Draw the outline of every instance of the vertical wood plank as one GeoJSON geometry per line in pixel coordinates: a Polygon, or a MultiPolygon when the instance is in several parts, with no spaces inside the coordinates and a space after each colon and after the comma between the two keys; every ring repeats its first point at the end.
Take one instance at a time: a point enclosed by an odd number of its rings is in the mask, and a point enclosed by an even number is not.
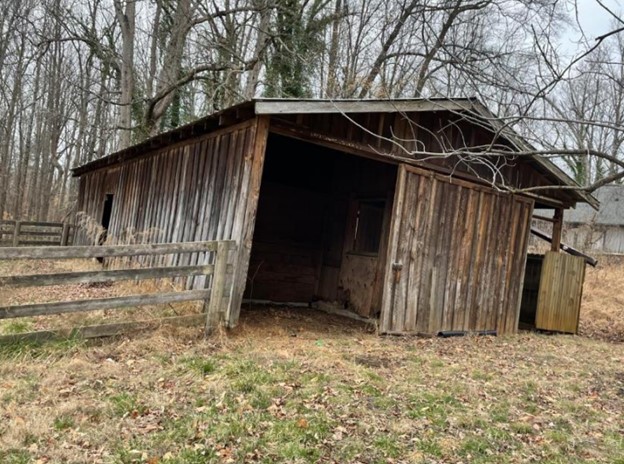
{"type": "Polygon", "coordinates": [[[380,317],[380,333],[386,333],[392,331],[392,317],[395,295],[395,273],[393,269],[393,264],[396,258],[398,249],[398,242],[397,238],[400,232],[405,191],[406,177],[407,173],[404,165],[400,165],[397,177],[389,238],[387,252],[382,300],[382,309],[380,317]]]}

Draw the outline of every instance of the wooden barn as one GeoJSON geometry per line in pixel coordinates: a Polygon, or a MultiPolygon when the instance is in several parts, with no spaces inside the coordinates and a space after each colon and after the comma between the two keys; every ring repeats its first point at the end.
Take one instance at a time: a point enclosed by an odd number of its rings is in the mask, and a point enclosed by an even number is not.
{"type": "MultiPolygon", "coordinates": [[[[488,163],[467,163],[452,155],[427,155],[495,143],[526,151],[526,142],[504,129],[484,106],[472,99],[337,101],[260,99],[240,104],[73,170],[79,181],[78,211],[107,228],[108,237],[121,243],[131,236],[154,242],[177,242],[231,239],[239,244],[233,259],[233,280],[223,323],[230,328],[237,324],[243,299],[312,305],[319,302],[340,306],[365,317],[379,318],[380,332],[434,334],[444,331],[495,331],[508,334],[517,330],[533,207],[551,208],[559,212],[580,202],[596,203],[592,197],[573,190],[553,189],[518,195],[492,186],[491,162],[498,165],[498,182],[512,188],[573,184],[572,180],[548,160],[537,157],[487,158],[488,163]]],[[[84,232],[76,240],[85,245],[90,239],[84,232]]]]}

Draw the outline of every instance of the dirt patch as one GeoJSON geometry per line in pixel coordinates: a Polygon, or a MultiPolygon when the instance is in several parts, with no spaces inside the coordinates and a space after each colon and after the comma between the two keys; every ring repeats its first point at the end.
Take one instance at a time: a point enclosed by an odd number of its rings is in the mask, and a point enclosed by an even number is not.
{"type": "Polygon", "coordinates": [[[312,338],[317,339],[325,336],[346,335],[355,335],[369,333],[374,330],[370,325],[356,320],[323,312],[309,308],[298,308],[276,307],[258,305],[251,308],[243,306],[238,326],[231,333],[231,337],[238,338],[247,336],[251,333],[257,334],[261,333],[267,337],[289,337],[312,338]]]}

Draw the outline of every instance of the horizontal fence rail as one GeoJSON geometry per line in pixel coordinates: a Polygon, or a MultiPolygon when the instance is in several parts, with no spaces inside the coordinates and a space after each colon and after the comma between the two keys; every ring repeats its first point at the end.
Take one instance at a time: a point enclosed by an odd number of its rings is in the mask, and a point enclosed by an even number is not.
{"type": "Polygon", "coordinates": [[[3,319],[72,313],[199,300],[203,300],[207,332],[216,328],[224,313],[222,306],[226,290],[226,275],[234,270],[228,263],[229,250],[236,250],[236,243],[232,241],[206,241],[178,243],[123,245],[57,247],[10,247],[0,248],[0,260],[31,259],[76,259],[110,257],[122,257],[194,253],[214,253],[214,264],[208,264],[146,267],[131,269],[67,272],[47,274],[0,276],[0,286],[19,287],[34,287],[54,285],[105,283],[129,280],[140,280],[181,277],[212,276],[212,284],[210,289],[197,289],[173,292],[131,295],[127,296],[7,306],[0,306],[0,320],[3,319]]]}
{"type": "Polygon", "coordinates": [[[165,243],[157,244],[117,245],[91,246],[75,246],[63,248],[53,247],[31,247],[27,248],[15,247],[0,248],[0,259],[77,259],[111,257],[122,257],[146,255],[154,255],[188,253],[195,252],[216,252],[219,244],[224,244],[231,249],[235,242],[227,241],[205,241],[203,242],[165,243]]]}
{"type": "Polygon", "coordinates": [[[34,246],[38,245],[57,246],[68,246],[73,242],[76,226],[67,223],[53,222],[20,221],[10,220],[2,220],[0,223],[0,245],[5,246],[34,246]]]}
{"type": "Polygon", "coordinates": [[[22,305],[18,306],[0,307],[0,319],[16,318],[79,312],[114,309],[135,306],[150,305],[206,299],[210,297],[211,290],[189,290],[186,291],[152,294],[135,295],[120,297],[48,303],[22,305]]]}
{"type": "Polygon", "coordinates": [[[88,283],[109,283],[127,280],[142,280],[186,276],[211,275],[214,270],[214,265],[194,265],[192,266],[174,266],[131,269],[96,271],[72,272],[52,274],[41,274],[17,276],[0,277],[0,286],[22,287],[60,285],[88,283]]]}

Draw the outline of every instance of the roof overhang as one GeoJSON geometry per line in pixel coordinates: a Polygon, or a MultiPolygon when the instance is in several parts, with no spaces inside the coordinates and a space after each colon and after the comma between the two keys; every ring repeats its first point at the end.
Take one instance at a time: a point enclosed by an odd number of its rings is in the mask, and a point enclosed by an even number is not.
{"type": "Polygon", "coordinates": [[[254,99],[256,115],[298,114],[375,113],[418,112],[451,111],[465,111],[470,109],[472,105],[471,99],[454,99],[433,98],[429,99],[403,99],[381,100],[361,100],[349,99],[325,100],[275,99],[254,99]]]}
{"type": "MultiPolygon", "coordinates": [[[[560,181],[564,187],[568,187],[567,190],[577,197],[579,202],[589,203],[595,209],[599,208],[600,202],[592,195],[584,191],[580,185],[553,162],[547,158],[537,155],[531,156],[534,161],[547,172],[560,181]]],[[[536,151],[535,147],[517,133],[503,124],[500,119],[495,115],[484,105],[475,99],[472,103],[472,109],[482,115],[496,131],[499,131],[509,142],[513,144],[518,151],[536,151]]]]}

